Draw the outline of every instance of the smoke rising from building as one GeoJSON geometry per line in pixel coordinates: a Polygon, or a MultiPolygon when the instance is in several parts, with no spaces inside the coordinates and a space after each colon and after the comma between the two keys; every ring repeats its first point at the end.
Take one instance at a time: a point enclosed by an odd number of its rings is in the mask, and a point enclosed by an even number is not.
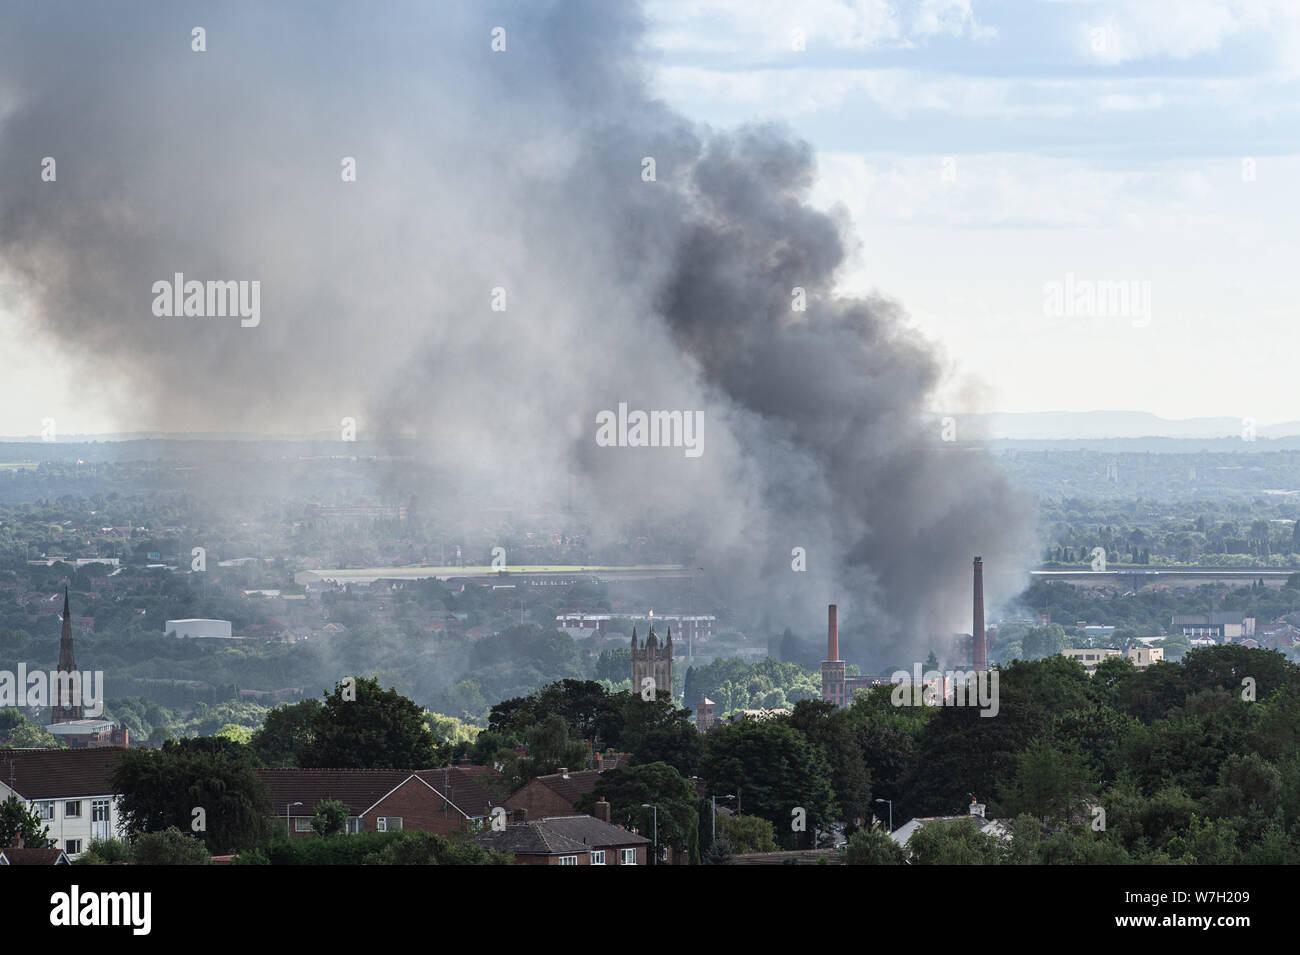
{"type": "MultiPolygon", "coordinates": [[[[734,607],[761,608],[819,641],[821,608],[833,601],[845,608],[845,658],[896,662],[969,620],[967,561],[977,551],[1002,571],[1023,566],[1030,515],[983,453],[944,445],[921,418],[944,367],[889,300],[840,298],[834,286],[851,242],[837,220],[807,204],[817,167],[809,147],[775,124],[709,130],[655,100],[637,10],[606,3],[444,4],[156,5],[24,5],[10,11],[0,46],[0,299],[30,333],[52,341],[96,383],[92,400],[112,403],[125,430],[325,432],[350,415],[364,437],[419,438],[424,455],[476,487],[527,487],[552,504],[577,494],[599,518],[598,534],[616,541],[632,521],[691,528],[699,548],[679,560],[703,567],[734,607]],[[691,459],[679,450],[596,446],[595,415],[622,402],[633,408],[702,410],[706,453],[691,459]],[[260,323],[248,329],[236,318],[154,316],[152,285],[179,272],[192,279],[260,282],[260,323]],[[57,182],[40,181],[42,157],[57,159],[57,182]],[[205,27],[207,51],[191,50],[190,29],[205,27]],[[807,571],[791,570],[792,548],[806,548],[807,571]],[[506,28],[506,51],[491,50],[491,29],[506,28]],[[356,182],[342,181],[341,163],[355,158],[356,182]],[[806,312],[791,309],[794,288],[806,291],[806,312]],[[505,290],[505,311],[491,310],[494,288],[505,290]],[[644,158],[655,158],[655,181],[643,179],[644,158]]],[[[438,488],[404,488],[435,501],[438,488]]]]}

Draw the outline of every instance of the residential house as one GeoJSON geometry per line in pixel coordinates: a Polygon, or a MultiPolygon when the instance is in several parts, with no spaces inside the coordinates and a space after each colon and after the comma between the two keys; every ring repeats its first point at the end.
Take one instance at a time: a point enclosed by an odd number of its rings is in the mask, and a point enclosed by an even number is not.
{"type": "Polygon", "coordinates": [[[45,823],[54,845],[75,860],[94,841],[123,837],[124,830],[120,809],[110,779],[125,749],[112,746],[78,749],[23,749],[0,751],[0,803],[14,796],[36,812],[45,823]]]}
{"type": "Polygon", "coordinates": [[[348,809],[347,833],[410,829],[447,835],[480,826],[491,814],[495,801],[475,775],[456,768],[423,770],[355,769],[260,769],[255,772],[269,789],[272,815],[291,835],[299,837],[313,835],[312,821],[315,808],[322,801],[341,801],[348,809]]]}
{"type": "Polygon", "coordinates": [[[601,819],[585,815],[569,815],[509,824],[503,829],[488,830],[472,840],[486,849],[514,854],[515,865],[646,865],[651,840],[601,819]]]}
{"type": "Polygon", "coordinates": [[[507,810],[514,812],[522,810],[528,819],[578,815],[576,805],[581,796],[593,791],[602,770],[584,770],[570,773],[566,768],[558,773],[536,777],[503,802],[507,810]]]}
{"type": "Polygon", "coordinates": [[[899,845],[905,848],[913,834],[921,827],[932,824],[952,822],[967,818],[974,818],[980,833],[1006,840],[1012,838],[1011,828],[1002,820],[990,820],[985,817],[985,804],[971,802],[967,816],[957,815],[913,818],[891,834],[891,838],[899,845]]]}

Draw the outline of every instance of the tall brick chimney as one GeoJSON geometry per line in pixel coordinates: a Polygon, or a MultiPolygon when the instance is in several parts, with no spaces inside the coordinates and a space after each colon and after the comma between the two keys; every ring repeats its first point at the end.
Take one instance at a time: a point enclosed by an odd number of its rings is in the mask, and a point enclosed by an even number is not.
{"type": "Polygon", "coordinates": [[[602,795],[595,805],[593,814],[595,818],[610,824],[611,818],[611,806],[602,795]]]}
{"type": "Polygon", "coordinates": [[[830,604],[828,608],[828,644],[827,661],[839,661],[837,606],[836,604],[830,604]]]}
{"type": "Polygon", "coordinates": [[[821,666],[822,680],[822,699],[834,703],[838,708],[847,705],[846,665],[839,657],[837,604],[829,604],[828,611],[827,659],[823,661],[821,666]]]}
{"type": "Polygon", "coordinates": [[[987,655],[983,589],[983,577],[982,558],[975,555],[973,567],[974,582],[973,603],[973,669],[978,672],[987,670],[987,655]]]}

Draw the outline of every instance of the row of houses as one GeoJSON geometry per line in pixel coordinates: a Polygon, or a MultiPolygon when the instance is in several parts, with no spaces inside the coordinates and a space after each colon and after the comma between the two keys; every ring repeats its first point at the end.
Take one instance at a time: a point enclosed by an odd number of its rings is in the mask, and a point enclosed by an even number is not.
{"type": "MultiPolygon", "coordinates": [[[[603,769],[536,777],[508,799],[498,803],[485,779],[496,773],[487,767],[458,766],[419,770],[361,769],[262,769],[255,771],[269,791],[273,821],[291,838],[313,837],[314,808],[323,801],[339,801],[348,808],[347,833],[413,830],[448,835],[477,831],[474,841],[489,849],[513,853],[518,865],[646,865],[651,840],[610,822],[610,804],[598,801],[595,816],[577,813],[576,802],[592,791],[603,769]]],[[[0,803],[15,796],[45,822],[57,855],[75,859],[95,841],[122,837],[125,830],[120,804],[110,778],[125,749],[105,747],[79,750],[71,749],[0,751],[0,803]]],[[[19,846],[21,861],[0,864],[25,864],[34,858],[19,846]]]]}

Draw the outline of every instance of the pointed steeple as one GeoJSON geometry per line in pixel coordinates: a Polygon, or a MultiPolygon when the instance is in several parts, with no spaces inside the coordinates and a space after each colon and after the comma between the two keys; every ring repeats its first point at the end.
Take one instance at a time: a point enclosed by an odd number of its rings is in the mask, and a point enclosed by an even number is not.
{"type": "Polygon", "coordinates": [[[672,644],[671,627],[669,627],[667,632],[667,636],[664,645],[665,647],[670,649],[672,648],[672,644]]]}
{"type": "Polygon", "coordinates": [[[634,625],[631,638],[631,648],[634,652],[638,649],[637,640],[636,626],[634,625]]]}
{"type": "MultiPolygon", "coordinates": [[[[69,588],[65,585],[65,601],[63,613],[58,671],[71,673],[76,671],[71,625],[69,588]]],[[[53,723],[65,722],[82,719],[82,708],[79,702],[69,700],[67,706],[59,705],[62,701],[53,699],[53,723]]]]}
{"type": "Polygon", "coordinates": [[[65,670],[70,671],[75,669],[75,662],[73,654],[69,589],[65,586],[65,601],[63,611],[60,649],[59,670],[65,670]]]}
{"type": "Polygon", "coordinates": [[[658,648],[658,642],[652,620],[650,624],[649,636],[647,637],[646,646],[648,648],[658,648]]]}

